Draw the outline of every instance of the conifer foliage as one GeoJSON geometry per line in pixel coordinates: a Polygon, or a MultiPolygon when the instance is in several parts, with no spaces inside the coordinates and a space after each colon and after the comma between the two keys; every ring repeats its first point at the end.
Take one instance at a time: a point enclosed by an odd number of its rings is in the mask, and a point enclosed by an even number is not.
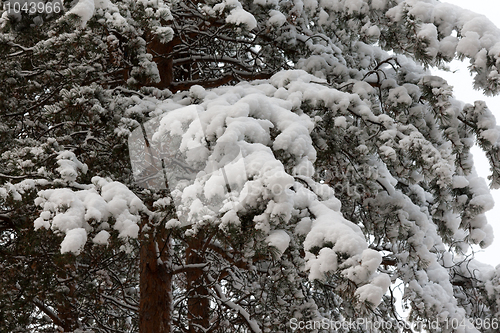
{"type": "Polygon", "coordinates": [[[474,260],[471,249],[492,244],[492,230],[483,214],[494,206],[487,183],[476,174],[470,149],[476,142],[485,152],[491,165],[490,188],[500,188],[500,131],[489,108],[481,101],[465,104],[455,99],[451,85],[428,70],[434,66],[442,67],[454,58],[468,59],[476,88],[492,95],[500,92],[500,30],[480,15],[434,0],[81,0],[61,4],[61,13],[23,13],[5,9],[0,18],[0,267],[0,331],[5,332],[320,332],[404,332],[411,323],[425,325],[428,332],[497,332],[500,325],[500,271],[474,260]],[[398,296],[410,312],[406,323],[394,306],[398,296]]]}

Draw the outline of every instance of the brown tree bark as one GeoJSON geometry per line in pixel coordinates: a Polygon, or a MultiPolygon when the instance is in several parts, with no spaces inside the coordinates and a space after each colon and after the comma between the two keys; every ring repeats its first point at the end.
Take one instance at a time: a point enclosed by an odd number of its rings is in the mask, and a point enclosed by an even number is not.
{"type": "Polygon", "coordinates": [[[160,82],[156,83],[150,83],[150,85],[162,89],[169,88],[173,80],[173,60],[170,54],[172,51],[174,46],[180,42],[176,38],[172,41],[166,44],[161,43],[157,38],[153,37],[147,46],[147,52],[153,55],[153,61],[155,61],[160,75],[160,82]]]}
{"type": "MultiPolygon", "coordinates": [[[[168,264],[168,258],[170,251],[170,240],[165,238],[165,232],[157,232],[155,237],[152,229],[148,232],[141,232],[140,241],[141,241],[140,256],[140,293],[139,316],[139,333],[171,333],[172,285],[172,273],[168,264]]],[[[148,218],[144,216],[142,226],[148,225],[148,218]]]]}
{"type": "MultiPolygon", "coordinates": [[[[187,271],[186,276],[188,299],[188,309],[189,333],[193,333],[204,332],[210,325],[209,319],[210,315],[209,310],[209,293],[203,273],[203,268],[196,269],[191,269],[187,271]]],[[[197,235],[192,237],[186,250],[186,261],[187,265],[198,264],[205,263],[204,250],[205,237],[203,232],[199,231],[197,235]]]]}
{"type": "MultiPolygon", "coordinates": [[[[58,273],[58,278],[62,280],[69,280],[63,285],[67,288],[67,292],[65,295],[61,294],[56,296],[57,302],[57,309],[56,320],[52,319],[56,325],[59,325],[63,330],[63,332],[73,332],[78,326],[78,315],[71,303],[76,304],[75,294],[77,287],[75,281],[71,279],[71,272],[75,272],[75,266],[72,264],[65,264],[63,270],[58,273]]],[[[39,301],[35,303],[39,309],[42,308],[42,302],[39,301]]]]}

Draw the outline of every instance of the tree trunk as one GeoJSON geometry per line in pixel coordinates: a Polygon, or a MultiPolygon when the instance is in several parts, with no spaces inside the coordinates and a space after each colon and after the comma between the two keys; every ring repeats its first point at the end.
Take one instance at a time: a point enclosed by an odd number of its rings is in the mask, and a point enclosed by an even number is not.
{"type": "MultiPolygon", "coordinates": [[[[156,240],[152,231],[148,232],[141,232],[140,267],[140,293],[139,316],[139,333],[171,333],[172,289],[172,273],[168,264],[171,244],[169,239],[158,239],[166,233],[156,231],[156,240]],[[158,259],[157,251],[161,251],[158,259]]],[[[143,226],[147,224],[148,218],[143,218],[143,226]]]]}
{"type": "Polygon", "coordinates": [[[55,297],[59,299],[57,309],[57,320],[54,322],[58,325],[63,329],[63,332],[73,332],[78,326],[78,315],[75,310],[72,304],[77,304],[75,297],[75,293],[77,288],[76,282],[71,279],[71,273],[74,273],[76,269],[74,264],[65,264],[64,267],[64,273],[62,272],[58,273],[58,278],[62,280],[68,280],[64,285],[67,289],[67,295],[61,295],[55,297]]]}
{"type": "MultiPolygon", "coordinates": [[[[209,326],[209,293],[203,273],[203,268],[191,269],[186,272],[188,300],[188,307],[189,333],[193,333],[204,332],[209,326]]],[[[192,238],[186,251],[186,259],[187,265],[205,263],[203,244],[204,246],[204,233],[200,230],[197,235],[192,238]]]]}

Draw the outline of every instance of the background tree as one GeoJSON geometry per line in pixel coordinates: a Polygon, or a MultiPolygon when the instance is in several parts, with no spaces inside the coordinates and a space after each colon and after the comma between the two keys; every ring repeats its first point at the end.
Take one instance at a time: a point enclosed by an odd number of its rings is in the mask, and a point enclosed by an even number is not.
{"type": "MultiPolygon", "coordinates": [[[[440,66],[456,57],[470,59],[476,86],[493,95],[499,90],[500,40],[498,29],[467,11],[435,1],[169,1],[81,1],[74,7],[65,3],[66,14],[29,16],[5,12],[0,20],[0,57],[2,61],[0,101],[2,138],[0,172],[1,246],[2,331],[9,331],[180,332],[274,332],[294,330],[292,318],[311,323],[325,319],[344,322],[362,317],[394,323],[403,323],[394,306],[393,290],[401,284],[404,303],[411,307],[410,320],[440,323],[429,332],[453,332],[458,324],[479,319],[490,326],[461,326],[464,332],[496,332],[499,273],[480,264],[468,255],[471,245],[489,246],[493,238],[483,213],[493,205],[486,183],[476,175],[469,149],[476,141],[487,154],[492,168],[491,187],[499,187],[499,133],[493,116],[484,103],[464,106],[452,97],[452,89],[443,79],[429,74],[428,66],[440,66]],[[144,138],[134,142],[147,160],[150,147],[164,147],[196,177],[188,182],[167,182],[166,186],[140,186],[129,137],[141,132],[144,138]],[[236,152],[244,167],[244,178],[226,178],[236,152]],[[177,142],[179,149],[173,152],[171,142],[177,142]]],[[[373,327],[360,325],[339,331],[374,331],[373,327]]]]}

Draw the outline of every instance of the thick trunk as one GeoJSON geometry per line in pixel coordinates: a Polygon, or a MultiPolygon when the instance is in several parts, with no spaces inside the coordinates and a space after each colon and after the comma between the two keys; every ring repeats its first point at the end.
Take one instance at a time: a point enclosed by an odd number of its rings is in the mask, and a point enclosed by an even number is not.
{"type": "MultiPolygon", "coordinates": [[[[209,294],[204,277],[202,268],[189,270],[186,275],[187,280],[188,306],[189,333],[193,333],[204,332],[209,326],[209,294]]],[[[197,235],[192,238],[186,251],[186,260],[188,265],[195,264],[205,263],[203,244],[204,246],[204,233],[200,231],[197,235]]]]}
{"type": "Polygon", "coordinates": [[[77,287],[76,282],[72,281],[71,276],[75,271],[75,266],[72,264],[68,264],[64,266],[66,272],[58,274],[58,277],[62,280],[68,280],[68,282],[64,284],[67,289],[67,295],[60,295],[57,308],[57,318],[55,322],[58,325],[63,329],[63,332],[73,332],[78,326],[78,315],[75,310],[72,304],[77,304],[75,298],[75,294],[77,287]]]}
{"type": "MultiPolygon", "coordinates": [[[[60,326],[62,327],[64,332],[73,332],[78,326],[78,317],[68,300],[65,300],[58,308],[58,316],[61,322],[60,326]]],[[[72,299],[72,295],[70,295],[69,299],[72,299]]]]}
{"type": "Polygon", "coordinates": [[[154,238],[152,232],[141,233],[140,266],[140,295],[139,318],[139,333],[171,333],[172,286],[172,274],[169,270],[169,265],[166,265],[170,251],[170,241],[163,239],[154,238]],[[161,251],[159,259],[158,256],[158,250],[161,251]]]}
{"type": "Polygon", "coordinates": [[[173,80],[173,59],[167,56],[172,52],[175,41],[171,41],[170,43],[164,44],[159,41],[158,38],[153,37],[149,43],[147,47],[148,53],[153,54],[153,61],[155,61],[160,75],[160,82],[154,83],[149,81],[149,85],[162,89],[168,88],[171,84],[173,80]]]}

